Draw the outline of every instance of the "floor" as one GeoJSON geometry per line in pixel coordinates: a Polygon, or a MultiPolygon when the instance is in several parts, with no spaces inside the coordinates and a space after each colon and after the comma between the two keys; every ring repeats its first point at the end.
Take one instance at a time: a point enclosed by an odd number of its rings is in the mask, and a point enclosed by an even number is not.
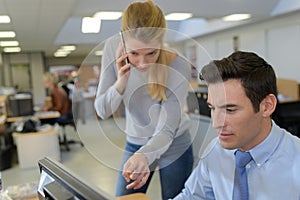
{"type": "MultiPolygon", "coordinates": [[[[85,147],[81,147],[78,143],[70,146],[71,150],[69,151],[61,150],[61,163],[71,171],[79,176],[85,181],[93,185],[112,196],[114,196],[118,171],[122,154],[122,150],[125,143],[125,137],[122,131],[124,127],[124,120],[120,118],[115,119],[111,118],[108,120],[102,120],[92,119],[86,120],[85,124],[79,122],[77,127],[78,133],[70,127],[66,130],[71,134],[70,138],[78,139],[79,136],[83,142],[85,147]]],[[[31,182],[38,182],[40,175],[38,167],[29,168],[25,169],[21,169],[17,162],[17,155],[12,167],[12,168],[2,171],[2,187],[4,191],[9,186],[11,186],[31,182]]],[[[160,185],[158,175],[156,172],[148,189],[147,194],[150,199],[160,200],[160,185]]]]}
{"type": "MultiPolygon", "coordinates": [[[[125,143],[125,136],[123,131],[125,126],[124,118],[110,118],[107,120],[99,120],[94,117],[94,113],[92,116],[87,118],[86,122],[79,121],[77,127],[77,133],[72,127],[68,126],[67,129],[69,139],[81,140],[84,144],[84,147],[78,144],[70,145],[70,151],[67,151],[63,148],[61,148],[61,163],[70,171],[77,175],[83,180],[94,187],[108,194],[114,199],[115,190],[120,163],[125,143]]],[[[196,166],[200,155],[206,146],[217,134],[211,129],[210,118],[192,114],[190,116],[192,122],[190,132],[193,139],[193,148],[196,166]]],[[[40,174],[38,167],[23,169],[18,165],[16,154],[12,168],[2,171],[2,187],[4,191],[9,186],[11,186],[31,182],[39,182],[40,174]]],[[[155,172],[146,194],[150,199],[157,200],[161,200],[161,194],[159,177],[159,173],[155,172]]]]}

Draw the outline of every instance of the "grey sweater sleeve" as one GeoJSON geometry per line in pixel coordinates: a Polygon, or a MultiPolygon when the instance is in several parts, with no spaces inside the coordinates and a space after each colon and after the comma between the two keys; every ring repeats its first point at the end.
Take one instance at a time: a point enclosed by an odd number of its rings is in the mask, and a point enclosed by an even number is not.
{"type": "Polygon", "coordinates": [[[104,50],[104,54],[102,58],[101,67],[101,72],[99,84],[97,90],[96,98],[94,104],[95,109],[99,117],[105,119],[111,116],[118,108],[122,100],[122,95],[118,93],[118,92],[114,86],[114,84],[117,79],[116,67],[115,60],[116,49],[119,42],[118,38],[114,37],[108,40],[105,45],[104,50]]]}

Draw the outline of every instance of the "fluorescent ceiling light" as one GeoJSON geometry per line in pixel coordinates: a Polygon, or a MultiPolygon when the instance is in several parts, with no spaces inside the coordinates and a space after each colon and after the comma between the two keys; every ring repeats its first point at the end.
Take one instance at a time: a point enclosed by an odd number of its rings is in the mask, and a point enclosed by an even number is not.
{"type": "Polygon", "coordinates": [[[0,23],[10,23],[10,21],[11,21],[9,16],[7,15],[0,15],[0,23]]]}
{"type": "Polygon", "coordinates": [[[192,17],[192,13],[171,13],[165,16],[166,20],[174,20],[178,21],[187,19],[192,17]]]}
{"type": "Polygon", "coordinates": [[[95,51],[95,55],[98,56],[102,56],[103,54],[103,50],[97,50],[99,51],[95,51]]]}
{"type": "Polygon", "coordinates": [[[13,31],[0,31],[0,38],[12,38],[16,36],[16,33],[13,31]]]}
{"type": "Polygon", "coordinates": [[[21,48],[19,47],[7,47],[3,48],[3,51],[7,53],[20,52],[21,50],[21,48]]]}
{"type": "Polygon", "coordinates": [[[100,19],[96,18],[88,17],[84,17],[82,20],[82,25],[81,29],[82,33],[98,33],[100,31],[101,21],[100,19]]]}
{"type": "Polygon", "coordinates": [[[0,41],[0,45],[1,47],[10,46],[19,46],[19,42],[17,41],[0,41]]]}
{"type": "Polygon", "coordinates": [[[69,54],[70,52],[70,51],[62,49],[58,49],[56,52],[64,54],[69,54]]]}
{"type": "Polygon", "coordinates": [[[122,15],[122,12],[99,12],[95,13],[93,17],[98,18],[100,18],[102,20],[115,20],[119,19],[122,15]]]}
{"type": "Polygon", "coordinates": [[[54,55],[56,57],[65,57],[70,53],[64,52],[55,52],[54,55]]]}
{"type": "Polygon", "coordinates": [[[239,21],[247,19],[251,17],[251,15],[249,14],[231,14],[233,15],[229,15],[222,18],[224,21],[239,21]]]}
{"type": "Polygon", "coordinates": [[[67,51],[72,51],[76,50],[76,46],[74,45],[64,45],[66,46],[61,46],[61,49],[67,51]]]}

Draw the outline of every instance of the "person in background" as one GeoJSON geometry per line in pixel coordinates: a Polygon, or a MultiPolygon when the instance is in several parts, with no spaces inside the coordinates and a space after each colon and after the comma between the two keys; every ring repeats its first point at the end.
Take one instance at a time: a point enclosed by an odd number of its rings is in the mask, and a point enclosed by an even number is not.
{"type": "Polygon", "coordinates": [[[73,117],[77,125],[78,120],[81,119],[83,125],[84,124],[86,123],[85,116],[85,101],[83,88],[78,77],[76,77],[74,81],[74,86],[72,89],[72,103],[73,117]]]}
{"type": "Polygon", "coordinates": [[[254,53],[238,51],[221,60],[215,60],[202,68],[200,76],[208,83],[208,98],[207,102],[211,110],[212,124],[218,135],[207,147],[202,156],[196,168],[185,184],[185,189],[174,200],[217,199],[237,199],[241,200],[246,199],[254,200],[271,199],[277,200],[282,199],[300,200],[300,139],[275,124],[271,117],[276,107],[277,101],[277,90],[275,73],[272,67],[263,59],[254,53]],[[235,166],[240,159],[240,155],[246,155],[245,163],[235,166]],[[239,190],[238,181],[243,185],[245,190],[239,190]],[[237,196],[244,193],[244,196],[237,196]],[[243,175],[239,171],[243,170],[243,175]],[[243,181],[239,177],[244,177],[243,181]]]}
{"type": "Polygon", "coordinates": [[[44,84],[45,88],[49,89],[51,100],[51,105],[46,105],[42,107],[42,111],[57,111],[62,115],[58,118],[43,120],[42,123],[48,123],[52,124],[66,120],[70,118],[69,114],[71,109],[71,104],[67,94],[65,90],[59,86],[58,85],[58,78],[56,77],[52,74],[48,72],[44,74],[44,84]]]}
{"type": "Polygon", "coordinates": [[[162,197],[164,199],[172,198],[182,190],[184,183],[192,171],[193,163],[193,155],[189,130],[189,119],[183,109],[187,95],[191,73],[190,64],[175,52],[165,47],[164,38],[166,31],[166,23],[164,15],[161,9],[151,1],[147,0],[143,2],[136,2],[129,5],[123,14],[122,23],[122,32],[124,36],[125,44],[121,44],[121,37],[113,38],[106,42],[102,59],[102,69],[96,97],[94,104],[98,115],[103,119],[110,117],[118,108],[120,104],[124,102],[126,123],[125,131],[126,135],[126,145],[117,184],[116,197],[132,193],[146,192],[155,168],[158,166],[160,174],[162,197]],[[129,62],[126,65],[127,58],[129,62]],[[126,53],[122,54],[125,49],[126,53]]]}

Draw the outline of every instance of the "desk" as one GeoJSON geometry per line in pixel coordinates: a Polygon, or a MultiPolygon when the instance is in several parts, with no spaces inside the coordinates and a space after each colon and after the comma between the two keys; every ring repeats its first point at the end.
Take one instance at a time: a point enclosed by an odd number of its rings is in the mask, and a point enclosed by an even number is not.
{"type": "Polygon", "coordinates": [[[122,196],[117,198],[116,200],[150,200],[150,198],[149,198],[143,193],[134,193],[136,194],[131,194],[122,196]]]}
{"type": "Polygon", "coordinates": [[[27,117],[35,117],[39,119],[45,119],[58,118],[60,117],[60,113],[57,111],[37,111],[39,112],[35,112],[33,116],[24,116],[14,117],[10,117],[6,118],[6,122],[11,122],[9,123],[13,122],[20,121],[27,117]]]}
{"type": "Polygon", "coordinates": [[[51,130],[29,133],[16,133],[16,132],[12,134],[17,147],[18,160],[21,168],[38,167],[38,161],[46,156],[51,157],[56,160],[60,160],[60,149],[58,135],[58,129],[51,129],[51,130]]]}
{"type": "Polygon", "coordinates": [[[0,115],[0,135],[4,133],[5,129],[5,124],[6,118],[3,114],[1,117],[0,115]]]}

